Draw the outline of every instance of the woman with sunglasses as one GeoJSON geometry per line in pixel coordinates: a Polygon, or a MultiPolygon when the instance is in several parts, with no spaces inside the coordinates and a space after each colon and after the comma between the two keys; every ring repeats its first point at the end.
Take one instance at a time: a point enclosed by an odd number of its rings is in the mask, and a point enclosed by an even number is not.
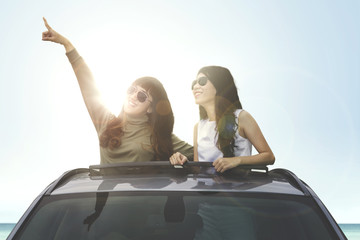
{"type": "Polygon", "coordinates": [[[47,29],[42,35],[42,40],[58,43],[65,47],[66,54],[72,66],[78,81],[87,109],[94,124],[99,137],[100,146],[101,164],[107,164],[120,162],[150,161],[155,160],[168,161],[170,156],[175,152],[181,152],[189,158],[193,158],[193,150],[192,146],[182,141],[172,134],[174,121],[172,109],[166,92],[163,86],[157,79],[150,77],[145,77],[135,80],[128,90],[122,110],[119,116],[114,116],[100,101],[100,95],[90,70],[69,40],[52,29],[44,17],[44,22],[47,29]]]}
{"type": "MultiPolygon", "coordinates": [[[[266,165],[274,163],[275,158],[260,129],[254,118],[247,112],[243,110],[238,95],[236,86],[232,75],[228,69],[218,66],[208,66],[200,69],[197,75],[197,79],[192,82],[192,89],[196,104],[199,104],[200,121],[194,126],[194,161],[211,161],[218,172],[223,172],[239,165],[256,164],[266,165]],[[252,145],[257,150],[258,154],[252,156],[252,145]]],[[[188,160],[185,156],[180,153],[175,153],[170,159],[171,164],[182,164],[188,160]]]]}

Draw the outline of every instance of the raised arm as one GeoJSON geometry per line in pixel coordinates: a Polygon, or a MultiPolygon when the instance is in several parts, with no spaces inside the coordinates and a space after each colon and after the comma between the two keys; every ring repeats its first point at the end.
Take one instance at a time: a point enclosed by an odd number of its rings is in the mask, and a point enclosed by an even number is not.
{"type": "Polygon", "coordinates": [[[46,28],[47,28],[47,31],[43,32],[42,35],[42,40],[45,41],[49,41],[57,43],[62,45],[65,47],[66,53],[67,53],[73,50],[74,48],[74,47],[70,41],[66,38],[60,34],[58,33],[50,27],[45,18],[43,18],[44,23],[46,28]]]}
{"type": "Polygon", "coordinates": [[[42,41],[49,41],[63,45],[66,51],[66,54],[72,66],[78,81],[83,98],[91,118],[94,124],[97,131],[99,132],[101,126],[106,120],[110,115],[110,113],[104,105],[103,105],[100,92],[99,92],[91,72],[86,63],[78,53],[75,48],[69,40],[51,28],[47,22],[46,18],[43,18],[47,31],[42,33],[42,41]]]}

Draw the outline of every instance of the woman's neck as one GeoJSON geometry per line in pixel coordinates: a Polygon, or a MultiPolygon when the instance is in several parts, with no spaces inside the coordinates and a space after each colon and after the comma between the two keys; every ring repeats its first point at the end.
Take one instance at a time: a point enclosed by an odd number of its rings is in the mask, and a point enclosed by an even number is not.
{"type": "Polygon", "coordinates": [[[147,122],[148,121],[148,117],[145,113],[145,115],[138,116],[130,115],[125,113],[124,116],[124,118],[126,122],[139,123],[147,122]]]}
{"type": "Polygon", "coordinates": [[[212,105],[203,106],[207,114],[209,121],[216,121],[216,118],[215,105],[212,104],[212,105]]]}

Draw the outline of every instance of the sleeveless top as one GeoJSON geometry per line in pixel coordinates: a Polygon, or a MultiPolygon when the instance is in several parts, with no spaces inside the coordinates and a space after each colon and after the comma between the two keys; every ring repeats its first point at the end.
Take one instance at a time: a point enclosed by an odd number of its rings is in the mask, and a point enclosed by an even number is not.
{"type": "MultiPolygon", "coordinates": [[[[200,120],[198,124],[197,135],[198,160],[201,162],[202,161],[212,162],[219,158],[223,158],[223,153],[219,150],[216,144],[218,137],[216,130],[216,121],[210,121],[207,119],[203,119],[205,120],[200,120]]],[[[252,151],[252,146],[251,142],[247,139],[239,135],[238,129],[235,135],[235,143],[234,156],[250,156],[252,151]]],[[[238,122],[238,117],[242,110],[243,109],[237,109],[234,113],[236,117],[236,122],[238,122]]]]}

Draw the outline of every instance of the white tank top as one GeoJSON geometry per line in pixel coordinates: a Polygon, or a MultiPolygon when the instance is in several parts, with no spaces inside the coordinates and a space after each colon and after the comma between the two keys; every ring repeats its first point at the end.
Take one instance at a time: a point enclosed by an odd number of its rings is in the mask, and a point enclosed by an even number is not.
{"type": "MultiPolygon", "coordinates": [[[[216,144],[218,137],[216,133],[216,121],[210,121],[208,119],[204,120],[200,120],[198,124],[197,136],[198,152],[198,159],[200,162],[203,161],[212,162],[219,158],[223,158],[223,153],[217,148],[216,144]]],[[[235,143],[234,156],[250,156],[252,151],[252,146],[251,142],[247,139],[239,135],[238,129],[235,135],[235,143]]],[[[238,122],[238,117],[242,109],[237,109],[234,113],[236,117],[236,121],[238,122]]]]}

